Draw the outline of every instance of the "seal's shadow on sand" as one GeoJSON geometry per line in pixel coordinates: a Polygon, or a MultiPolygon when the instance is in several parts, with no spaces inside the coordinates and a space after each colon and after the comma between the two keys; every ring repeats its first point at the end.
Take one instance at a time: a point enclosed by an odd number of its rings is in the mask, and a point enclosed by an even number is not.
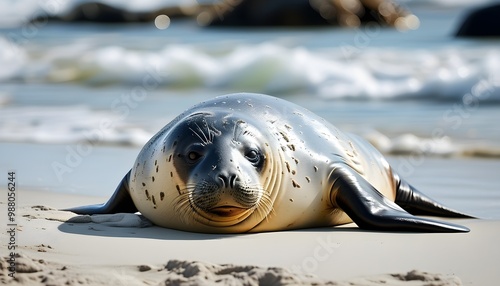
{"type": "MultiPolygon", "coordinates": [[[[66,222],[61,224],[58,228],[61,232],[74,234],[95,236],[112,237],[142,238],[164,240],[212,240],[228,238],[244,235],[250,236],[253,235],[257,235],[260,233],[227,234],[218,234],[200,233],[188,232],[154,226],[146,227],[142,228],[138,227],[115,227],[92,223],[68,223],[66,222]]],[[[313,228],[301,230],[293,230],[287,232],[296,232],[305,231],[312,232],[370,232],[351,225],[340,227],[335,227],[313,228]]]]}
{"type": "Polygon", "coordinates": [[[138,227],[117,227],[109,226],[93,223],[68,223],[66,222],[61,224],[58,228],[61,232],[74,234],[94,236],[113,237],[142,238],[168,240],[205,240],[227,238],[235,235],[227,234],[214,234],[194,233],[181,231],[154,226],[142,228],[138,227]]]}

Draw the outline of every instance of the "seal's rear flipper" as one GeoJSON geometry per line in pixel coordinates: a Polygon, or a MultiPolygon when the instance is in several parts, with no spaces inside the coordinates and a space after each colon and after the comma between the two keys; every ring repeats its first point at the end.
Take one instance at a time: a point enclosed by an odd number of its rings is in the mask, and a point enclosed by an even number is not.
{"type": "Polygon", "coordinates": [[[396,182],[399,182],[398,187],[396,193],[396,198],[395,203],[402,207],[403,209],[412,214],[417,215],[426,215],[447,217],[462,218],[474,218],[473,216],[467,215],[451,209],[444,206],[423,194],[402,179],[397,175],[395,175],[396,182]]]}
{"type": "Polygon", "coordinates": [[[469,232],[468,228],[458,225],[414,216],[403,209],[396,204],[385,197],[368,182],[355,171],[345,165],[337,165],[331,175],[335,181],[332,188],[332,203],[342,209],[360,228],[376,230],[411,231],[424,232],[469,232]]]}
{"type": "Polygon", "coordinates": [[[70,211],[79,214],[102,214],[125,213],[134,213],[138,211],[129,193],[129,184],[130,170],[124,177],[107,203],[102,204],[83,206],[66,209],[64,211],[70,211]]]}

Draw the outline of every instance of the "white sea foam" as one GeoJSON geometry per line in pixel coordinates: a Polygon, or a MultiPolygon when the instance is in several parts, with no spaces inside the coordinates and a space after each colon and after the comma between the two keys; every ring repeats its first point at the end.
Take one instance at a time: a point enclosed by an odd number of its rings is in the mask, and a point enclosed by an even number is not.
{"type": "MultiPolygon", "coordinates": [[[[110,112],[93,110],[84,106],[45,107],[39,106],[14,107],[9,106],[1,108],[0,114],[0,142],[29,142],[49,144],[75,144],[110,145],[123,145],[141,147],[157,132],[149,130],[149,126],[136,124],[121,120],[119,116],[110,112]]],[[[384,154],[430,156],[463,156],[500,157],[500,145],[491,143],[480,144],[476,142],[471,144],[445,136],[433,138],[426,138],[417,136],[411,133],[406,133],[390,137],[376,130],[370,130],[359,133],[384,154]]]]}
{"type": "Polygon", "coordinates": [[[27,50],[17,46],[18,53],[12,53],[13,44],[4,39],[0,43],[0,62],[3,67],[0,77],[0,82],[14,80],[44,82],[73,82],[86,85],[135,85],[143,83],[146,76],[156,77],[159,84],[168,87],[176,86],[202,88],[236,88],[268,93],[288,93],[292,91],[301,90],[327,98],[358,98],[391,99],[411,98],[460,99],[482,81],[488,81],[487,95],[481,100],[500,100],[500,50],[486,46],[445,48],[436,51],[428,50],[368,49],[362,52],[346,56],[344,46],[314,51],[300,47],[291,48],[269,43],[252,45],[239,45],[227,48],[225,52],[217,53],[190,45],[173,44],[157,50],[137,50],[114,46],[92,47],[88,44],[76,43],[51,49],[27,50]]]}
{"type": "Polygon", "coordinates": [[[459,156],[482,157],[500,157],[500,144],[484,143],[473,142],[475,143],[463,142],[446,136],[431,138],[420,137],[410,133],[401,134],[393,137],[389,137],[375,130],[372,130],[363,134],[363,137],[367,140],[383,153],[387,154],[400,155],[423,156],[459,156]]]}
{"type": "Polygon", "coordinates": [[[113,113],[94,111],[84,106],[45,107],[26,106],[22,107],[10,107],[2,108],[0,115],[0,141],[9,142],[31,142],[53,144],[65,144],[82,142],[87,143],[105,145],[109,144],[116,145],[130,145],[139,146],[145,143],[153,135],[142,128],[126,123],[113,113]]]}
{"type": "Polygon", "coordinates": [[[25,50],[20,47],[11,41],[4,38],[0,37],[0,66],[2,67],[0,70],[0,83],[2,79],[16,78],[20,76],[24,72],[23,69],[25,70],[27,57],[25,50]]]}

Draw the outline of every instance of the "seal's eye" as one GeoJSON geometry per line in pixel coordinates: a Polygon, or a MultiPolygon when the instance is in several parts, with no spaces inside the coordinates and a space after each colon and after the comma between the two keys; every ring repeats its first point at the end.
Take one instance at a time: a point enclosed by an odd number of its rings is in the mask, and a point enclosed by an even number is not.
{"type": "Polygon", "coordinates": [[[183,153],[183,155],[181,155],[188,164],[194,164],[198,162],[205,154],[206,150],[205,152],[204,146],[203,146],[199,144],[195,144],[188,146],[183,153]]]}
{"type": "Polygon", "coordinates": [[[256,165],[260,163],[261,157],[258,151],[251,149],[252,150],[248,150],[245,154],[245,156],[252,164],[256,165]]]}
{"type": "Polygon", "coordinates": [[[190,151],[187,155],[188,160],[193,163],[195,162],[202,157],[202,154],[195,151],[190,151]]]}

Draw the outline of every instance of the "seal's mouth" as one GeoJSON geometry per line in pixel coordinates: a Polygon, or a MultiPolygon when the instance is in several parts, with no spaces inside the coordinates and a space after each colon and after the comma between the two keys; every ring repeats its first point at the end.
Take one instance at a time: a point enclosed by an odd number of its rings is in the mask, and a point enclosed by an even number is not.
{"type": "Polygon", "coordinates": [[[230,217],[239,215],[248,210],[248,208],[245,208],[233,206],[219,206],[209,210],[209,212],[219,216],[226,217],[230,217]]]}

